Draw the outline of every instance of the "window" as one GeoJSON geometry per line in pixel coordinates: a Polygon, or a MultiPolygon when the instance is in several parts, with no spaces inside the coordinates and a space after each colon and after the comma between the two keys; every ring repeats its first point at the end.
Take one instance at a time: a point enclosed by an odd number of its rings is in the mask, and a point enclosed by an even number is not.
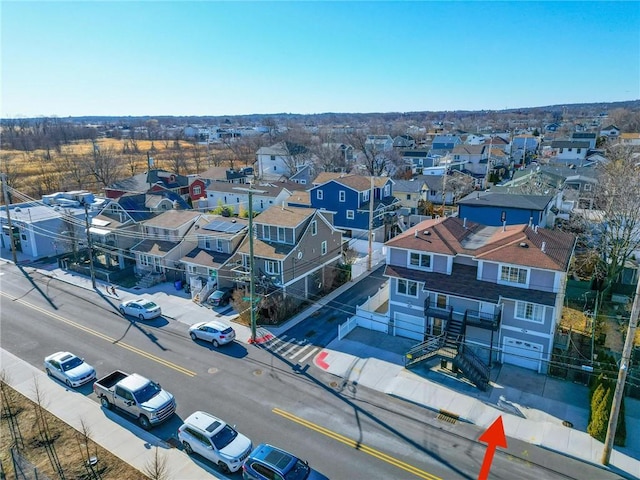
{"type": "Polygon", "coordinates": [[[500,280],[504,282],[520,284],[525,285],[527,284],[527,278],[528,270],[515,267],[503,266],[501,268],[501,275],[500,280]]]}
{"type": "Polygon", "coordinates": [[[276,158],[275,155],[271,155],[270,158],[272,161],[275,161],[276,158]]]}
{"type": "Polygon", "coordinates": [[[205,247],[205,249],[210,250],[212,248],[211,245],[211,240],[209,239],[205,239],[204,245],[205,247]]]}
{"type": "Polygon", "coordinates": [[[216,248],[218,252],[222,252],[223,250],[223,243],[222,239],[216,239],[216,248]]]}
{"type": "Polygon", "coordinates": [[[346,192],[344,191],[339,191],[339,201],[341,202],[345,202],[346,200],[346,192]]]}
{"type": "Polygon", "coordinates": [[[200,195],[201,193],[201,186],[197,185],[198,186],[194,186],[193,190],[193,194],[196,195],[200,195]]]}
{"type": "Polygon", "coordinates": [[[279,262],[267,260],[265,262],[265,270],[267,274],[279,274],[280,271],[279,266],[279,262]]]}
{"type": "Polygon", "coordinates": [[[270,234],[270,227],[266,225],[263,225],[263,237],[265,240],[269,240],[271,239],[270,234]]]}
{"type": "Polygon", "coordinates": [[[576,153],[579,154],[581,153],[581,148],[577,148],[576,153]]]}
{"type": "Polygon", "coordinates": [[[438,294],[436,296],[436,304],[437,308],[444,309],[446,309],[448,305],[448,298],[446,295],[438,294]]]}
{"type": "Polygon", "coordinates": [[[323,241],[321,244],[321,255],[325,255],[327,252],[327,241],[323,241]]]}
{"type": "Polygon", "coordinates": [[[323,200],[323,191],[321,190],[317,190],[317,199],[319,200],[323,200]]]}
{"type": "Polygon", "coordinates": [[[406,200],[411,200],[411,194],[407,194],[406,196],[406,200]]]}
{"type": "Polygon", "coordinates": [[[583,189],[585,191],[591,191],[591,186],[592,188],[591,184],[587,183],[585,183],[583,189]]]}
{"type": "Polygon", "coordinates": [[[435,196],[437,195],[437,191],[435,190],[430,190],[429,192],[430,196],[435,196]]]}
{"type": "Polygon", "coordinates": [[[151,257],[146,255],[140,255],[139,260],[141,265],[145,266],[149,266],[153,264],[151,257]]]}
{"type": "Polygon", "coordinates": [[[370,192],[369,190],[365,190],[363,193],[363,201],[365,202],[369,200],[369,196],[370,192]]]}
{"type": "Polygon", "coordinates": [[[537,323],[544,323],[544,306],[536,304],[525,302],[516,302],[516,308],[515,317],[519,319],[536,322],[537,323]]]}
{"type": "Polygon", "coordinates": [[[187,267],[187,270],[189,274],[196,274],[197,272],[197,267],[194,265],[189,264],[187,267]]]}
{"type": "Polygon", "coordinates": [[[397,293],[403,295],[416,297],[418,296],[417,287],[417,282],[403,279],[397,279],[397,293]]]}
{"type": "Polygon", "coordinates": [[[431,268],[431,255],[422,253],[412,252],[410,254],[410,260],[409,264],[414,267],[423,268],[431,268]]]}
{"type": "Polygon", "coordinates": [[[277,230],[277,240],[280,242],[284,242],[286,239],[286,233],[285,228],[281,227],[278,227],[277,230]]]}
{"type": "Polygon", "coordinates": [[[347,210],[346,213],[346,219],[353,220],[354,218],[354,210],[347,210]]]}
{"type": "Polygon", "coordinates": [[[273,167],[273,171],[277,171],[277,167],[275,164],[273,167]]]}
{"type": "Polygon", "coordinates": [[[385,185],[384,190],[384,194],[385,196],[389,196],[390,194],[390,187],[387,183],[387,185],[385,185]]]}
{"type": "Polygon", "coordinates": [[[317,221],[313,220],[311,224],[311,228],[312,236],[315,236],[317,233],[317,221]]]}

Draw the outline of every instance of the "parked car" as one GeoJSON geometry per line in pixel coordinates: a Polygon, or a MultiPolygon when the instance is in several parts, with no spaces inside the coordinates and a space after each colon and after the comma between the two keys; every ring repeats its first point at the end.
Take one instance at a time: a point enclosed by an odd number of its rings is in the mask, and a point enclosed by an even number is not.
{"type": "Polygon", "coordinates": [[[260,444],[253,450],[243,464],[243,480],[268,480],[279,478],[290,480],[328,480],[328,477],[310,468],[307,462],[298,458],[292,454],[268,444],[260,444]]]}
{"type": "Polygon", "coordinates": [[[207,301],[211,305],[215,307],[220,306],[228,305],[232,296],[232,290],[226,287],[215,291],[209,297],[207,301]]]}
{"type": "Polygon", "coordinates": [[[196,453],[217,465],[223,472],[235,472],[239,470],[252,449],[252,443],[248,438],[220,419],[208,413],[201,411],[196,411],[187,418],[178,430],[178,437],[187,453],[191,454],[196,453]]]}
{"type": "Polygon", "coordinates": [[[44,367],[47,375],[58,379],[70,387],[78,387],[95,379],[96,375],[95,369],[81,358],[69,352],[58,352],[47,356],[44,360],[44,367]]]}
{"type": "Polygon", "coordinates": [[[217,320],[206,322],[200,322],[193,325],[189,328],[189,334],[192,340],[200,339],[211,343],[216,348],[222,345],[232,342],[235,338],[235,332],[232,327],[217,320]]]}
{"type": "Polygon", "coordinates": [[[129,374],[119,370],[115,370],[106,376],[99,379],[93,384],[93,391],[100,400],[102,406],[107,410],[116,408],[136,419],[141,427],[146,430],[167,420],[176,412],[176,402],[174,396],[156,383],[138,374],[129,374]]]}
{"type": "Polygon", "coordinates": [[[122,315],[130,315],[142,320],[149,320],[161,316],[161,307],[154,302],[145,298],[136,299],[125,301],[120,304],[119,309],[122,315]]]}

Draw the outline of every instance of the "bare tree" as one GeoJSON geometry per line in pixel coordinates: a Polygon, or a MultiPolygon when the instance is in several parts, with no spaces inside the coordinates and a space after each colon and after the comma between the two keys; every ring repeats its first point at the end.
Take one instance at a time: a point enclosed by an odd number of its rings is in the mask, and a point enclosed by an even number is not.
{"type": "Polygon", "coordinates": [[[360,161],[364,166],[369,174],[373,176],[379,176],[386,171],[387,166],[388,154],[380,148],[376,142],[367,142],[368,134],[365,130],[357,130],[345,135],[346,142],[350,144],[358,153],[360,161]]]}
{"type": "Polygon", "coordinates": [[[153,459],[149,460],[145,466],[143,473],[148,476],[152,480],[169,480],[169,469],[166,456],[160,454],[157,445],[154,448],[154,454],[153,459]]]}
{"type": "Polygon", "coordinates": [[[10,188],[19,189],[20,171],[17,164],[14,160],[10,154],[3,152],[0,155],[0,173],[4,174],[6,183],[10,188]]]}
{"type": "Polygon", "coordinates": [[[93,150],[91,154],[91,160],[89,164],[89,171],[99,184],[105,187],[113,183],[120,178],[122,169],[115,151],[112,147],[102,148],[95,141],[93,144],[93,150]]]}
{"type": "Polygon", "coordinates": [[[86,187],[87,178],[90,174],[87,168],[87,164],[82,157],[72,154],[64,152],[57,156],[54,163],[57,165],[58,172],[63,172],[62,185],[65,190],[67,188],[82,189],[86,187]]]}
{"type": "Polygon", "coordinates": [[[170,155],[170,165],[171,171],[176,174],[180,174],[184,170],[186,170],[187,166],[186,156],[184,151],[181,145],[179,140],[174,140],[170,155]]]}
{"type": "Polygon", "coordinates": [[[201,171],[204,158],[202,153],[202,149],[199,143],[194,139],[192,143],[193,143],[191,150],[191,158],[193,162],[195,168],[196,174],[199,174],[201,171]]]}
{"type": "Polygon", "coordinates": [[[471,192],[474,187],[474,179],[468,175],[454,171],[447,179],[445,188],[445,192],[451,192],[453,197],[453,204],[455,205],[459,199],[471,192]]]}
{"type": "Polygon", "coordinates": [[[599,276],[604,282],[603,288],[607,290],[616,279],[622,270],[626,262],[640,246],[640,163],[634,155],[633,147],[618,145],[607,150],[608,162],[601,166],[595,193],[595,204],[600,217],[600,227],[590,230],[592,237],[590,244],[594,247],[598,246],[601,253],[601,261],[599,265],[599,276]]]}

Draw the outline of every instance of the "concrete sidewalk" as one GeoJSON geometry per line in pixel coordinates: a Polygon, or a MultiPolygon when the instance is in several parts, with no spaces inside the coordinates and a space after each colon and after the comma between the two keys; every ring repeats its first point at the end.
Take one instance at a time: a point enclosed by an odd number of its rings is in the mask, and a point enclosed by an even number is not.
{"type": "Polygon", "coordinates": [[[152,463],[155,451],[154,447],[158,447],[161,458],[165,459],[169,478],[189,480],[196,480],[212,478],[226,478],[208,466],[182,452],[157,438],[152,432],[147,432],[126,418],[116,413],[102,409],[100,405],[80,392],[67,388],[62,384],[48,378],[45,372],[29,364],[3,349],[0,349],[0,362],[7,384],[28,398],[34,399],[36,381],[41,398],[46,399],[46,409],[61,420],[80,431],[82,421],[91,426],[91,438],[99,445],[142,472],[152,463]]]}
{"type": "MultiPolygon", "coordinates": [[[[357,328],[343,340],[334,340],[314,357],[313,362],[320,369],[342,378],[343,382],[354,383],[394,396],[435,411],[445,411],[458,416],[462,420],[486,429],[498,416],[502,415],[506,435],[594,464],[599,465],[604,445],[586,434],[588,407],[585,387],[539,375],[516,367],[502,366],[489,391],[485,393],[440,372],[436,375],[429,371],[409,371],[404,368],[404,354],[413,343],[409,340],[357,328]],[[546,388],[533,392],[530,387],[543,382],[546,388]],[[571,421],[572,427],[563,426],[563,421],[571,421]]],[[[195,303],[182,291],[178,291],[171,283],[164,283],[139,292],[135,289],[118,289],[118,298],[127,299],[144,296],[152,299],[162,306],[164,316],[187,325],[200,321],[219,319],[229,322],[236,316],[231,308],[223,307],[215,310],[195,303]]],[[[630,478],[640,478],[640,401],[626,398],[627,447],[615,448],[611,456],[610,466],[613,471],[630,478]]],[[[258,327],[258,341],[266,341],[284,333],[288,329],[311,315],[366,276],[366,275],[344,285],[281,327],[258,327]]],[[[23,268],[37,268],[39,272],[62,281],[92,290],[91,282],[88,278],[58,269],[56,265],[31,265],[23,268]]],[[[238,342],[249,343],[250,328],[233,323],[238,342]]],[[[189,478],[202,478],[203,471],[181,452],[174,452],[183,456],[201,475],[189,478]]],[[[132,465],[145,464],[132,451],[132,465]]],[[[81,397],[95,406],[102,420],[106,418],[94,401],[81,397]]],[[[107,285],[99,284],[98,289],[105,295],[107,285]]],[[[177,470],[184,467],[175,459],[177,470]]],[[[131,440],[135,443],[136,435],[131,440]]]]}

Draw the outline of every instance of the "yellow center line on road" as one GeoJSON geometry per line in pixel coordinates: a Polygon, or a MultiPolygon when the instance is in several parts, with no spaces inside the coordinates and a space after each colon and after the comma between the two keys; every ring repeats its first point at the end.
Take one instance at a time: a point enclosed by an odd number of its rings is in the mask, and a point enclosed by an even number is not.
{"type": "Polygon", "coordinates": [[[443,480],[438,477],[415,467],[373,448],[367,446],[347,437],[304,419],[282,410],[278,408],[274,408],[272,412],[298,424],[322,434],[342,443],[348,446],[372,456],[425,480],[443,480]]]}
{"type": "Polygon", "coordinates": [[[73,321],[40,307],[8,294],[4,292],[0,292],[1,295],[44,314],[52,318],[104,340],[118,346],[172,369],[191,377],[197,376],[196,372],[192,371],[133,346],[117,340],[109,336],[73,321]]]}

